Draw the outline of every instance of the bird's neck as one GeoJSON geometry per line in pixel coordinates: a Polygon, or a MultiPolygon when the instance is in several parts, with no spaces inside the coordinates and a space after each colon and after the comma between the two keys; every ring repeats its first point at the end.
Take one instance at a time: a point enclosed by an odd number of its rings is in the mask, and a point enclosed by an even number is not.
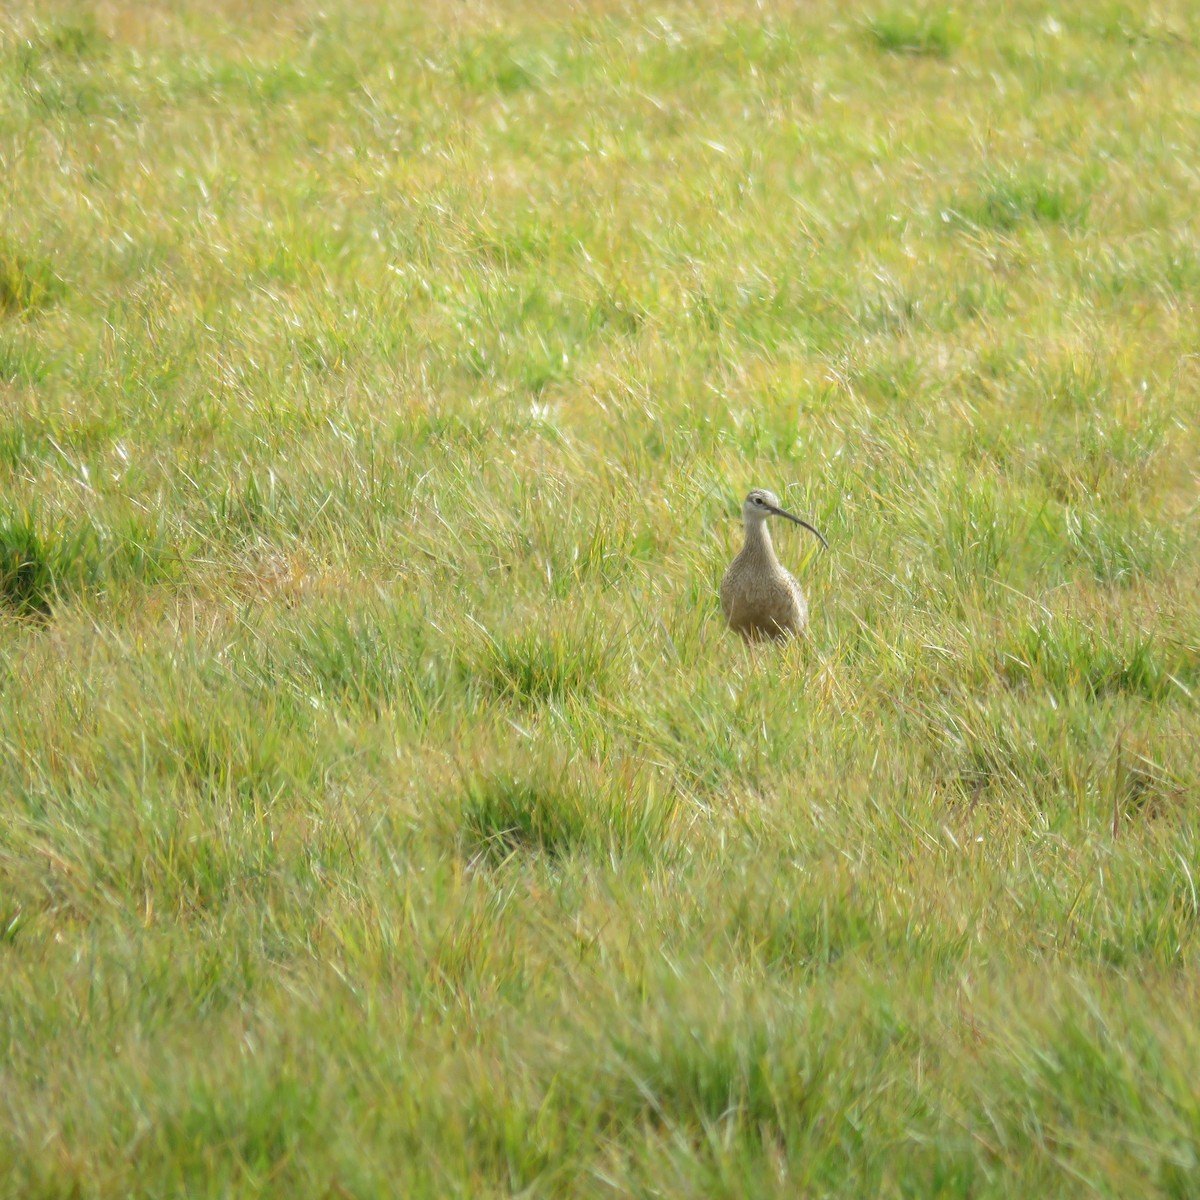
{"type": "Polygon", "coordinates": [[[745,542],[741,553],[745,558],[758,559],[773,563],[776,559],[768,529],[765,521],[755,521],[746,525],[745,532],[745,542]]]}

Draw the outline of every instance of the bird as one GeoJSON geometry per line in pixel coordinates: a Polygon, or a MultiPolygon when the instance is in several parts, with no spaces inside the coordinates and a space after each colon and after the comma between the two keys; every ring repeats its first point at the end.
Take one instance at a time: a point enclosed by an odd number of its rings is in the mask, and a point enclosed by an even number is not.
{"type": "Polygon", "coordinates": [[[742,510],[745,533],[744,545],[725,572],[720,587],[721,604],[729,626],[747,641],[788,638],[802,633],[808,622],[808,603],[800,584],[780,563],[774,551],[767,527],[767,520],[772,515],[785,517],[811,531],[828,550],[826,539],[808,522],[783,509],[777,496],[768,490],[756,488],[748,492],[742,510]]]}

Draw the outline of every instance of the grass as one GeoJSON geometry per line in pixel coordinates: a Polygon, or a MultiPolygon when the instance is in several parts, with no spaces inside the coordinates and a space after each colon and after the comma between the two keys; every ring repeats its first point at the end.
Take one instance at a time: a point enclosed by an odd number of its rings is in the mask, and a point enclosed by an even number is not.
{"type": "Polygon", "coordinates": [[[868,18],[867,28],[874,45],[881,50],[892,53],[945,58],[957,48],[961,40],[961,31],[953,10],[949,7],[893,8],[868,18]]]}
{"type": "Polygon", "coordinates": [[[62,282],[44,260],[32,259],[12,248],[0,245],[0,318],[30,314],[51,303],[60,296],[63,290],[62,282]]]}
{"type": "Polygon", "coordinates": [[[1005,6],[676,3],[557,7],[507,0],[450,8],[364,3],[213,5],[18,1],[0,15],[0,706],[0,1195],[1185,1196],[1200,1190],[1196,1010],[1200,649],[1200,383],[1193,337],[1200,256],[1187,148],[1200,28],[1194,6],[1019,2],[1005,6]],[[766,485],[824,531],[832,550],[780,528],[775,544],[809,590],[814,622],[803,643],[748,651],[722,628],[715,587],[737,541],[741,497],[766,485]]]}
{"type": "Polygon", "coordinates": [[[96,556],[93,533],[85,524],[73,529],[61,525],[55,529],[41,530],[35,510],[28,509],[0,514],[0,600],[18,616],[49,615],[53,604],[96,574],[96,556]]]}

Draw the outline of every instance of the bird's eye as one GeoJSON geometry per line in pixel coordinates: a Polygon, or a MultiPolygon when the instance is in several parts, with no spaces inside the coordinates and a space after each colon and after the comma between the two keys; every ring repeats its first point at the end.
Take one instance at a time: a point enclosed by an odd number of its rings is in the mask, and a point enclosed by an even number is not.
{"type": "Polygon", "coordinates": [[[761,506],[763,503],[762,497],[756,496],[754,498],[754,503],[761,506]]]}

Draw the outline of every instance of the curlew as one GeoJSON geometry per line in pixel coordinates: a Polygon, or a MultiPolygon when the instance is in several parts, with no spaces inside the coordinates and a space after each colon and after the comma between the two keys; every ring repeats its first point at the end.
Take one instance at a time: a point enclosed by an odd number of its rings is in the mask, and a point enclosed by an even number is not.
{"type": "Polygon", "coordinates": [[[808,522],[781,508],[778,498],[769,491],[754,488],[748,495],[743,506],[745,541],[742,549],[727,569],[720,586],[721,604],[730,627],[747,640],[778,639],[801,634],[808,621],[808,604],[800,584],[777,560],[767,527],[767,518],[772,515],[784,517],[812,531],[827,549],[825,538],[808,522]]]}

